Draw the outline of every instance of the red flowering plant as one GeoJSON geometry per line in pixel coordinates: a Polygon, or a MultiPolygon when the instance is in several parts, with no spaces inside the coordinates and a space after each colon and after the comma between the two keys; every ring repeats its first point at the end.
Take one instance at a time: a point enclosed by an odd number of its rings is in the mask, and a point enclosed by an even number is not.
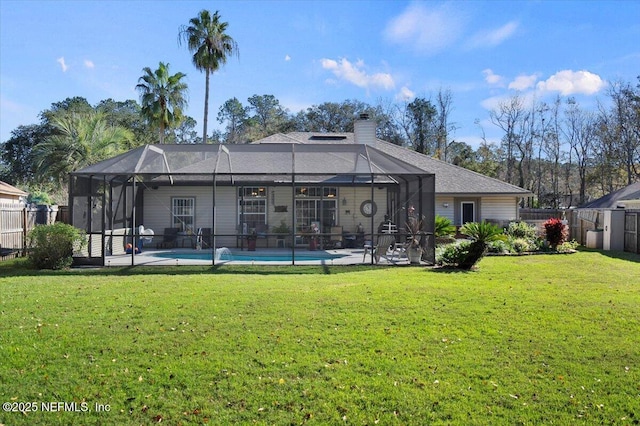
{"type": "Polygon", "coordinates": [[[546,239],[551,247],[555,250],[560,245],[567,240],[568,236],[568,230],[566,226],[561,219],[555,218],[550,218],[542,225],[544,226],[546,239]]]}

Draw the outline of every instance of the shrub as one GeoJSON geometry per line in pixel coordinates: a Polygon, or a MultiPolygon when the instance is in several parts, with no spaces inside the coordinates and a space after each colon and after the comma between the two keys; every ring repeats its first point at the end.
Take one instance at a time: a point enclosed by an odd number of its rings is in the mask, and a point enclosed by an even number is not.
{"type": "Polygon", "coordinates": [[[511,247],[506,241],[500,240],[495,240],[497,241],[492,241],[488,243],[487,248],[488,252],[493,253],[498,253],[502,254],[509,253],[512,251],[511,247]]]}
{"type": "Polygon", "coordinates": [[[567,239],[568,235],[568,231],[566,226],[561,219],[555,218],[549,218],[544,224],[545,233],[546,239],[551,247],[555,250],[560,245],[567,239]]]}
{"type": "Polygon", "coordinates": [[[50,196],[45,192],[39,191],[34,191],[29,194],[27,201],[29,204],[46,205],[51,205],[52,203],[50,196]]]}
{"type": "Polygon", "coordinates": [[[575,251],[579,245],[578,241],[573,240],[571,241],[566,241],[561,244],[557,246],[557,251],[562,253],[566,253],[575,251]]]}
{"type": "Polygon", "coordinates": [[[466,240],[446,245],[438,249],[436,255],[436,263],[440,265],[447,266],[458,266],[464,259],[467,256],[471,242],[466,240]]]}
{"type": "Polygon", "coordinates": [[[61,223],[57,223],[50,225],[38,225],[29,233],[27,242],[29,251],[29,256],[30,260],[35,267],[39,269],[62,269],[71,266],[73,259],[73,252],[82,248],[87,243],[82,232],[73,226],[61,223]]]}
{"type": "Polygon", "coordinates": [[[510,222],[505,234],[515,239],[520,238],[533,241],[538,238],[536,226],[527,224],[526,222],[510,222]]]}
{"type": "Polygon", "coordinates": [[[451,220],[444,216],[436,215],[435,220],[435,225],[434,234],[436,238],[443,237],[448,237],[454,234],[456,230],[455,226],[452,224],[451,220]]]}
{"type": "Polygon", "coordinates": [[[531,251],[535,251],[536,247],[532,245],[528,239],[522,238],[515,238],[511,240],[510,241],[510,242],[514,252],[519,253],[527,252],[531,251]]]}

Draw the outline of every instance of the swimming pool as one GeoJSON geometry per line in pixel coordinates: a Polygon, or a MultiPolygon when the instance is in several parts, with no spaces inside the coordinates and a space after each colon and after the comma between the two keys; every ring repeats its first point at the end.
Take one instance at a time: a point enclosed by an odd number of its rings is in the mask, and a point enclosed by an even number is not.
{"type": "MultiPolygon", "coordinates": [[[[292,257],[290,252],[286,253],[262,253],[258,252],[236,252],[232,253],[228,252],[222,253],[216,258],[216,261],[266,262],[292,262],[292,257]]],[[[212,261],[212,251],[200,252],[176,253],[172,252],[158,253],[153,254],[154,257],[173,259],[195,260],[212,261]]],[[[318,261],[338,259],[347,256],[343,254],[334,254],[323,252],[316,253],[295,253],[295,261],[318,261]]]]}

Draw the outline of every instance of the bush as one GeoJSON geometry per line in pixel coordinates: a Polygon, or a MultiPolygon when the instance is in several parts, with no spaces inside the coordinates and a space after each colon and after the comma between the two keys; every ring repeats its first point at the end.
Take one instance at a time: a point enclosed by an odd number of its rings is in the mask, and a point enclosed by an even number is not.
{"type": "Polygon", "coordinates": [[[50,196],[45,192],[39,191],[32,191],[28,196],[27,201],[29,204],[46,205],[51,205],[52,203],[50,196]]]}
{"type": "Polygon", "coordinates": [[[497,253],[502,254],[511,253],[512,249],[510,245],[506,242],[501,240],[495,240],[497,241],[492,241],[488,243],[487,248],[489,253],[497,253]]]}
{"type": "Polygon", "coordinates": [[[466,240],[446,245],[438,249],[436,255],[436,263],[440,265],[447,266],[457,266],[464,260],[468,253],[471,242],[466,240]]]}
{"type": "Polygon", "coordinates": [[[529,240],[524,238],[516,238],[509,241],[510,242],[514,252],[519,253],[534,251],[538,248],[533,246],[529,240]]]}
{"type": "Polygon", "coordinates": [[[573,240],[571,241],[566,241],[561,244],[557,247],[557,251],[563,253],[573,252],[574,251],[578,248],[579,244],[577,241],[573,240]]]}
{"type": "Polygon", "coordinates": [[[545,233],[546,239],[551,247],[555,250],[560,245],[567,239],[568,235],[568,231],[566,226],[561,219],[555,218],[549,218],[544,224],[545,233]]]}
{"type": "Polygon", "coordinates": [[[538,238],[536,226],[530,225],[525,222],[511,222],[505,232],[509,237],[516,239],[520,238],[532,241],[538,238]]]}
{"type": "Polygon", "coordinates": [[[73,226],[61,223],[56,223],[51,225],[38,225],[29,233],[27,242],[29,251],[29,258],[35,268],[42,269],[64,269],[72,265],[74,251],[79,250],[87,243],[83,233],[73,226]]]}
{"type": "Polygon", "coordinates": [[[455,233],[456,229],[454,225],[452,224],[451,220],[444,216],[436,215],[435,220],[435,225],[434,234],[436,238],[443,237],[449,237],[455,233]]]}

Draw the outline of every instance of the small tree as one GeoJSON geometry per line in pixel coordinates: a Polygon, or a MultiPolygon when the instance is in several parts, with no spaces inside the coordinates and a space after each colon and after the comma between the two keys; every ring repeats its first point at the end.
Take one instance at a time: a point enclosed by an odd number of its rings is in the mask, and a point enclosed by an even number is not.
{"type": "Polygon", "coordinates": [[[29,257],[33,265],[39,269],[63,269],[71,266],[73,259],[73,253],[86,245],[86,240],[82,232],[73,226],[61,223],[56,223],[51,225],[38,225],[29,233],[27,242],[29,253],[29,257]]]}
{"type": "Polygon", "coordinates": [[[543,224],[545,231],[546,239],[551,247],[555,250],[560,245],[567,240],[568,236],[568,230],[566,226],[561,219],[555,218],[550,218],[543,224]]]}
{"type": "Polygon", "coordinates": [[[486,222],[478,223],[475,222],[466,224],[459,230],[473,241],[469,244],[467,253],[457,266],[463,269],[469,270],[486,255],[489,242],[498,240],[503,238],[503,230],[496,225],[486,222]]]}

